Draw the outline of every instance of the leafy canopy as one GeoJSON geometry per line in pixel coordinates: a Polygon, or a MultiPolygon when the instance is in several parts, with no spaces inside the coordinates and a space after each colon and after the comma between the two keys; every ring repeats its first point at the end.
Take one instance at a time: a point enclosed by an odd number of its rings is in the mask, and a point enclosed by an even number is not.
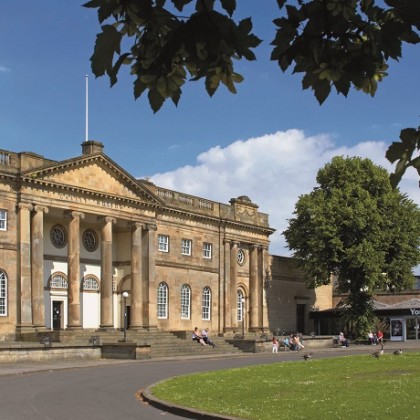
{"type": "Polygon", "coordinates": [[[290,219],[288,228],[284,233],[287,243],[304,270],[310,287],[330,284],[333,275],[336,279],[335,286],[338,293],[347,295],[342,302],[347,318],[355,323],[356,332],[363,333],[371,327],[374,319],[373,306],[373,295],[379,291],[397,291],[410,287],[413,281],[412,268],[420,262],[420,209],[396,189],[392,189],[386,170],[373,164],[369,159],[336,157],[317,173],[317,186],[311,193],[301,196],[295,206],[294,217],[290,219]]]}
{"type": "MultiPolygon", "coordinates": [[[[83,6],[96,9],[102,31],[97,36],[93,54],[91,58],[92,70],[96,77],[108,75],[113,86],[123,65],[128,65],[134,80],[134,96],[137,100],[146,91],[152,109],[156,113],[168,98],[176,105],[179,101],[186,80],[197,81],[204,78],[206,91],[211,97],[222,83],[231,92],[236,94],[236,85],[244,80],[234,67],[235,60],[255,60],[254,49],[262,42],[252,31],[252,17],[237,22],[233,15],[240,3],[235,0],[90,0],[83,6]]],[[[312,89],[317,100],[321,105],[333,90],[347,97],[351,87],[374,96],[380,82],[387,74],[389,59],[397,60],[401,58],[404,44],[418,44],[420,40],[420,0],[277,0],[279,15],[272,18],[277,31],[272,43],[271,58],[283,72],[290,68],[295,73],[302,73],[302,89],[312,89]]],[[[393,163],[398,161],[391,183],[395,187],[408,167],[413,166],[420,172],[420,159],[411,157],[420,147],[419,128],[401,132],[401,143],[394,143],[388,151],[387,158],[393,163]]]]}

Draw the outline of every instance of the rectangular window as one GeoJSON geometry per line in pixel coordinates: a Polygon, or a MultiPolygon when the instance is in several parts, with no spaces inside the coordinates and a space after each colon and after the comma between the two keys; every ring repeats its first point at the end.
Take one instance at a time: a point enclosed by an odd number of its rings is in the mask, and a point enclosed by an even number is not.
{"type": "Polygon", "coordinates": [[[190,312],[191,292],[189,286],[185,285],[183,285],[181,291],[181,319],[190,319],[190,312]]]}
{"type": "Polygon", "coordinates": [[[209,288],[205,287],[202,294],[202,319],[205,320],[210,320],[210,316],[211,296],[211,292],[209,288]]]}
{"type": "Polygon", "coordinates": [[[7,314],[7,282],[5,274],[3,271],[0,271],[0,316],[6,316],[7,314]]]}
{"type": "Polygon", "coordinates": [[[2,209],[0,209],[0,230],[5,231],[7,230],[7,211],[2,209]]]}
{"type": "Polygon", "coordinates": [[[162,252],[169,252],[169,236],[165,235],[158,235],[158,250],[162,252]]]}
{"type": "Polygon", "coordinates": [[[210,243],[203,243],[203,258],[210,259],[212,258],[212,244],[210,243]]]}
{"type": "Polygon", "coordinates": [[[184,255],[191,255],[192,245],[192,241],[187,239],[182,239],[181,246],[181,254],[184,255]]]}

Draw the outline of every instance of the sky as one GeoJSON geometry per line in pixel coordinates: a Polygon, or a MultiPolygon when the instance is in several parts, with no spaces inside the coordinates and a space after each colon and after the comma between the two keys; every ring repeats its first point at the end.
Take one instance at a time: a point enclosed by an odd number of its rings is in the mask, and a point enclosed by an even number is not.
{"type": "MultiPolygon", "coordinates": [[[[334,93],[320,106],[310,90],[301,90],[301,76],[282,72],[276,63],[270,61],[271,43],[275,33],[273,19],[279,16],[276,0],[238,1],[237,20],[252,16],[255,34],[264,41],[256,50],[257,61],[238,62],[235,69],[246,78],[237,88],[238,94],[232,95],[222,86],[211,99],[205,91],[203,81],[193,82],[184,87],[178,107],[168,100],[157,114],[153,114],[146,97],[134,100],[132,88],[133,79],[126,68],[121,70],[118,83],[112,89],[106,76],[96,79],[89,68],[96,36],[100,29],[95,10],[82,7],[83,0],[15,0],[2,3],[0,18],[0,149],[16,152],[31,151],[56,161],[80,155],[86,127],[86,75],[89,76],[89,109],[88,139],[103,142],[105,154],[136,178],[149,178],[157,185],[225,203],[235,197],[246,195],[259,206],[259,211],[269,214],[270,225],[277,230],[271,237],[270,254],[287,256],[291,254],[282,235],[293,212],[298,197],[311,191],[316,185],[316,173],[336,155],[366,157],[389,170],[394,170],[384,156],[389,145],[398,139],[401,128],[419,126],[420,64],[418,49],[406,47],[399,63],[391,63],[388,77],[381,83],[374,98],[353,89],[346,98],[334,93]]],[[[409,170],[399,187],[414,201],[420,205],[419,178],[415,170],[409,170]]]]}

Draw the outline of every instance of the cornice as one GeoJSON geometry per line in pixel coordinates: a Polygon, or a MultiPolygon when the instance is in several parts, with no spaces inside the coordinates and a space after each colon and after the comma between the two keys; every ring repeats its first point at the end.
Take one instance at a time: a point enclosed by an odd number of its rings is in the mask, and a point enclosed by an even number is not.
{"type": "Polygon", "coordinates": [[[164,213],[176,214],[185,218],[201,221],[207,221],[219,226],[227,227],[225,226],[233,227],[240,230],[244,230],[263,233],[269,235],[273,234],[277,229],[255,225],[231,220],[218,217],[212,217],[210,216],[179,209],[176,209],[172,207],[160,207],[159,209],[164,213]]]}
{"type": "Polygon", "coordinates": [[[120,177],[135,190],[139,192],[150,200],[161,205],[164,203],[160,199],[142,185],[133,177],[122,168],[103,153],[99,153],[83,156],[81,156],[58,162],[53,162],[53,163],[40,168],[27,170],[21,174],[22,179],[26,180],[30,179],[34,179],[47,174],[52,174],[55,172],[62,171],[71,168],[84,166],[86,163],[97,162],[109,169],[120,177]]]}
{"type": "Polygon", "coordinates": [[[156,209],[160,208],[159,204],[155,202],[149,202],[125,197],[117,195],[110,194],[106,194],[102,192],[64,184],[48,181],[42,179],[27,177],[22,177],[23,182],[21,186],[28,185],[36,185],[42,187],[48,187],[55,192],[60,191],[65,191],[69,193],[86,195],[93,198],[101,198],[129,204],[137,206],[146,207],[150,207],[156,209]]]}

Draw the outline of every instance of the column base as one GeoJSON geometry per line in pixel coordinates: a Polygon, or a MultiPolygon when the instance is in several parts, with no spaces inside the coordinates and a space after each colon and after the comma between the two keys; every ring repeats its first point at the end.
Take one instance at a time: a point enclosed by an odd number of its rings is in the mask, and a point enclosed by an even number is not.
{"type": "MultiPolygon", "coordinates": [[[[118,330],[114,327],[115,326],[110,325],[100,325],[100,327],[95,331],[102,332],[114,332],[118,330]]],[[[120,331],[119,329],[118,331],[120,331]]]]}

